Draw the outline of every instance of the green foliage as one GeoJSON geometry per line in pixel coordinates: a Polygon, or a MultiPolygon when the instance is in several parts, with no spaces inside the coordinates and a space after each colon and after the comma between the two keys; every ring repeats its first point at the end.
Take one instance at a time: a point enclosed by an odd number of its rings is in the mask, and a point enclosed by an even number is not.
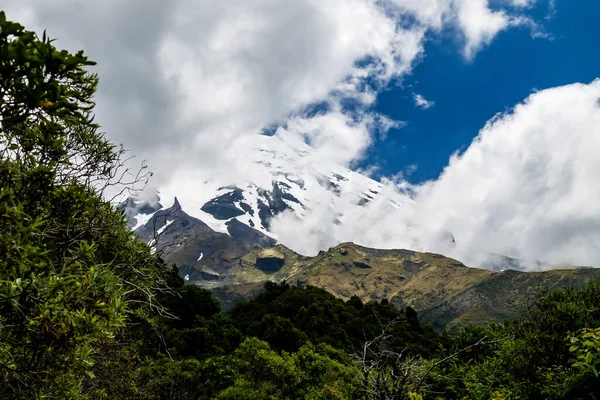
{"type": "Polygon", "coordinates": [[[242,400],[261,399],[314,399],[349,398],[352,394],[352,388],[345,383],[352,379],[352,370],[348,367],[323,355],[319,354],[312,346],[303,346],[295,353],[278,353],[270,349],[268,344],[255,338],[249,338],[244,341],[230,359],[236,374],[233,384],[218,394],[217,399],[238,399],[242,400]]]}
{"type": "Polygon", "coordinates": [[[405,313],[386,301],[363,304],[357,297],[345,302],[322,289],[314,287],[292,287],[286,283],[278,284],[268,283],[263,293],[246,303],[241,303],[235,306],[230,315],[235,324],[244,334],[257,337],[268,342],[276,350],[295,351],[306,342],[325,343],[348,352],[354,352],[365,339],[377,336],[383,327],[395,321],[391,329],[397,346],[408,347],[411,352],[429,356],[438,350],[444,339],[430,328],[420,326],[415,310],[409,309],[405,313]]]}
{"type": "MultiPolygon", "coordinates": [[[[95,65],[80,52],[74,55],[64,50],[58,51],[45,34],[41,40],[32,32],[26,31],[21,25],[8,21],[2,11],[0,18],[0,91],[3,100],[0,109],[2,120],[2,134],[0,141],[4,161],[11,160],[10,164],[5,166],[12,174],[3,177],[3,186],[8,185],[22,194],[26,192],[32,202],[26,205],[32,207],[38,203],[34,200],[42,200],[45,191],[56,185],[83,181],[88,182],[109,175],[118,156],[112,144],[106,140],[97,132],[98,126],[93,123],[93,96],[96,90],[98,80],[96,75],[87,73],[86,67],[95,65]]],[[[26,208],[25,212],[31,212],[34,208],[26,208]]]]}
{"type": "Polygon", "coordinates": [[[184,286],[182,281],[174,287],[174,294],[163,296],[161,303],[177,318],[162,318],[159,328],[163,335],[168,349],[174,356],[202,358],[214,355],[230,354],[242,342],[242,334],[229,320],[219,313],[219,306],[211,296],[210,291],[191,285],[184,286]]]}
{"type": "Polygon", "coordinates": [[[537,300],[530,305],[528,314],[517,320],[502,325],[485,328],[469,328],[459,340],[460,345],[484,336],[493,339],[503,339],[480,351],[462,355],[441,372],[438,382],[446,393],[446,398],[458,398],[486,399],[501,396],[507,399],[589,399],[600,398],[600,380],[585,365],[585,357],[595,366],[595,355],[587,356],[588,351],[596,355],[593,340],[584,344],[591,336],[583,338],[582,328],[600,325],[600,315],[598,307],[600,303],[600,282],[593,281],[580,290],[564,289],[541,293],[537,300]],[[578,364],[577,353],[584,357],[584,364],[578,364]],[[565,340],[570,337],[573,342],[565,340]]]}
{"type": "MultiPolygon", "coordinates": [[[[132,387],[139,388],[140,398],[301,399],[377,399],[382,397],[400,399],[598,399],[599,382],[592,372],[581,369],[568,347],[569,327],[558,322],[563,319],[571,321],[571,327],[595,321],[594,307],[600,287],[595,281],[581,290],[565,290],[543,294],[530,308],[529,315],[506,324],[484,327],[471,326],[454,339],[431,332],[420,326],[412,309],[403,313],[388,306],[387,302],[364,304],[353,299],[345,303],[316,288],[293,288],[287,285],[270,284],[262,295],[247,303],[238,305],[228,317],[221,316],[207,291],[175,283],[175,292],[182,294],[165,300],[179,320],[166,319],[159,324],[173,360],[153,351],[137,366],[138,374],[132,387]],[[314,318],[301,313],[303,309],[314,310],[314,318]],[[361,346],[366,349],[362,359],[355,349],[361,346]],[[353,331],[372,336],[352,337],[353,331]],[[333,324],[337,336],[329,333],[333,324]],[[199,305],[196,309],[188,307],[189,303],[199,305]],[[563,359],[563,350],[570,356],[563,359]],[[556,354],[547,354],[551,348],[556,354]]],[[[585,341],[593,337],[580,332],[581,341],[574,342],[593,349],[585,341]]]]}
{"type": "Polygon", "coordinates": [[[598,378],[598,364],[600,364],[600,328],[584,328],[576,334],[569,337],[571,344],[569,351],[575,354],[578,361],[572,365],[589,371],[594,374],[595,377],[598,378]]]}
{"type": "Polygon", "coordinates": [[[155,288],[161,285],[163,273],[162,263],[128,232],[122,215],[102,199],[102,188],[116,175],[120,153],[99,133],[92,114],[97,77],[85,69],[93,64],[80,52],[75,55],[56,49],[45,35],[41,39],[18,24],[6,20],[5,14],[0,12],[0,159],[0,310],[0,392],[9,398],[80,398],[83,379],[93,379],[92,368],[99,351],[111,344],[132,318],[151,318],[155,288]]]}
{"type": "Polygon", "coordinates": [[[204,391],[204,372],[201,361],[191,358],[175,361],[163,356],[161,356],[148,360],[140,369],[140,373],[139,392],[136,398],[143,399],[161,399],[196,400],[204,391]]]}

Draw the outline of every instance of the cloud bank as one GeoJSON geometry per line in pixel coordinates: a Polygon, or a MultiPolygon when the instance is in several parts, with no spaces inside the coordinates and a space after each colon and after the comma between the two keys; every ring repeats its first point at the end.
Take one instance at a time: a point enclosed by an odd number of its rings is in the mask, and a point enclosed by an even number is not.
{"type": "Polygon", "coordinates": [[[600,79],[588,84],[579,83],[545,90],[533,94],[509,112],[498,115],[488,122],[465,152],[454,154],[439,179],[415,186],[401,179],[386,181],[385,190],[398,190],[412,194],[414,202],[395,209],[385,201],[368,203],[363,213],[345,218],[343,226],[323,226],[327,213],[298,223],[284,215],[275,226],[275,231],[283,242],[295,243],[298,249],[310,253],[339,242],[354,241],[367,246],[389,248],[406,248],[443,253],[473,266],[486,265],[492,253],[515,257],[534,267],[537,261],[554,265],[600,266],[600,208],[597,200],[600,194],[600,79]],[[326,229],[328,235],[315,245],[315,237],[305,240],[298,232],[314,231],[326,229]]]}
{"type": "MultiPolygon", "coordinates": [[[[453,252],[466,260],[469,249],[480,249],[529,260],[538,260],[552,263],[600,266],[600,208],[597,203],[600,193],[600,79],[588,84],[576,84],[544,90],[533,94],[509,113],[498,115],[487,123],[468,149],[462,154],[455,154],[439,179],[417,188],[417,200],[421,208],[419,218],[438,231],[451,231],[459,245],[453,252]]],[[[435,242],[423,245],[429,248],[436,247],[435,242]]]]}
{"type": "Polygon", "coordinates": [[[171,3],[160,0],[58,0],[50,2],[39,0],[8,0],[2,3],[8,16],[39,32],[46,28],[50,36],[59,38],[58,45],[72,50],[83,49],[98,64],[97,71],[101,77],[98,97],[97,118],[110,137],[149,161],[157,184],[168,182],[177,174],[195,170],[202,175],[229,174],[233,178],[245,171],[230,171],[227,153],[231,142],[242,136],[252,135],[271,125],[289,123],[310,128],[318,125],[326,129],[312,129],[306,136],[313,146],[329,148],[334,143],[353,143],[339,161],[346,164],[362,156],[377,128],[372,122],[380,118],[371,111],[378,92],[392,81],[401,80],[421,58],[428,35],[444,32],[456,36],[458,50],[470,59],[499,32],[527,19],[521,12],[504,9],[492,9],[487,0],[301,0],[290,2],[271,0],[183,0],[171,3]],[[357,113],[342,111],[341,101],[355,101],[357,113]],[[323,106],[319,117],[306,112],[318,104],[323,106]]]}

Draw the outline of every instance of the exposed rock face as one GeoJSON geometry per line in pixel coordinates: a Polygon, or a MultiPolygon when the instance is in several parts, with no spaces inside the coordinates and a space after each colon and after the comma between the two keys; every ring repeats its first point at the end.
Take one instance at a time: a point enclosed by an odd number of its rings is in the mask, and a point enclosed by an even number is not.
{"type": "Polygon", "coordinates": [[[241,240],[251,246],[266,248],[274,246],[276,244],[276,240],[242,223],[234,218],[226,223],[228,232],[233,238],[241,240]]]}
{"type": "Polygon", "coordinates": [[[168,254],[175,250],[173,247],[188,241],[184,239],[198,238],[205,235],[209,235],[213,231],[203,222],[186,214],[182,209],[176,197],[174,203],[170,208],[162,209],[153,213],[145,224],[137,228],[134,232],[139,238],[160,250],[168,254]]]}
{"type": "MultiPolygon", "coordinates": [[[[281,181],[273,181],[271,187],[267,189],[251,185],[249,189],[244,190],[234,186],[220,188],[223,190],[228,189],[229,191],[214,198],[203,205],[201,209],[219,220],[227,220],[245,215],[253,218],[257,213],[260,220],[260,224],[263,229],[269,229],[271,218],[286,210],[291,210],[289,204],[294,204],[303,207],[300,201],[294,195],[289,192],[292,188],[289,184],[281,181]],[[250,203],[255,203],[256,209],[251,206],[250,203]],[[250,189],[253,193],[247,193],[250,189]]],[[[254,223],[251,218],[249,225],[253,226],[254,223]]]]}
{"type": "MultiPolygon", "coordinates": [[[[279,132],[272,136],[259,135],[245,149],[248,159],[253,161],[256,173],[251,180],[223,181],[219,178],[206,178],[202,192],[199,196],[202,200],[200,209],[219,221],[229,221],[235,219],[268,235],[272,232],[274,219],[283,213],[297,218],[300,222],[311,215],[311,210],[327,208],[327,214],[323,222],[325,229],[318,228],[317,232],[305,232],[311,235],[317,234],[322,235],[317,242],[323,243],[323,247],[338,244],[330,224],[341,226],[353,222],[353,216],[364,211],[364,205],[372,201],[394,210],[410,207],[413,201],[409,196],[398,191],[385,190],[384,185],[356,172],[334,163],[313,164],[310,159],[315,150],[295,136],[279,132]],[[333,194],[328,204],[321,204],[323,188],[333,194]]],[[[182,202],[184,210],[203,220],[203,216],[188,210],[188,205],[197,200],[191,198],[182,202]]],[[[213,226],[212,221],[206,220],[209,224],[213,226]]]]}
{"type": "Polygon", "coordinates": [[[135,216],[141,214],[151,214],[163,208],[163,207],[160,203],[158,196],[153,196],[151,199],[143,201],[134,199],[133,197],[129,197],[125,202],[121,203],[118,207],[118,209],[124,212],[126,220],[128,221],[128,228],[131,229],[135,227],[137,222],[135,216]]]}
{"type": "Polygon", "coordinates": [[[336,180],[334,179],[348,181],[346,179],[337,174],[330,178],[326,177],[327,176],[317,175],[316,177],[317,181],[321,186],[330,191],[334,193],[338,196],[341,194],[341,190],[339,185],[333,181],[336,180]]]}
{"type": "Polygon", "coordinates": [[[256,267],[264,272],[273,272],[277,271],[281,269],[285,262],[285,256],[281,253],[274,249],[265,249],[258,254],[256,260],[256,267]]]}
{"type": "Polygon", "coordinates": [[[229,192],[215,198],[203,205],[201,209],[219,220],[225,220],[243,215],[246,213],[241,207],[241,203],[244,201],[243,190],[235,187],[229,192]],[[236,203],[240,205],[239,208],[236,203]]]}
{"type": "MultiPolygon", "coordinates": [[[[252,249],[258,247],[270,247],[275,244],[275,240],[252,228],[236,220],[229,221],[227,225],[229,234],[215,231],[202,221],[189,215],[184,211],[176,198],[172,207],[158,210],[147,208],[148,214],[138,213],[131,223],[134,224],[138,218],[145,222],[134,231],[136,235],[155,249],[167,263],[178,265],[180,275],[188,277],[190,283],[199,284],[206,287],[220,286],[228,282],[230,278],[230,270],[239,263],[240,258],[252,249]]],[[[127,215],[127,207],[134,207],[139,210],[139,203],[129,200],[121,205],[127,215]]]]}

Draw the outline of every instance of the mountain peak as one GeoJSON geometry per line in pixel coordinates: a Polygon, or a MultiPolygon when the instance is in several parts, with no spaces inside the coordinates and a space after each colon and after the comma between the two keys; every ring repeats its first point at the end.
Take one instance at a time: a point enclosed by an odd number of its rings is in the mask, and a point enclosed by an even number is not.
{"type": "Polygon", "coordinates": [[[182,208],[179,202],[177,197],[174,198],[174,203],[172,207],[171,208],[172,211],[177,211],[182,209],[182,208]]]}
{"type": "MultiPolygon", "coordinates": [[[[272,137],[260,136],[245,149],[246,155],[252,162],[243,165],[247,170],[233,178],[203,177],[202,181],[176,180],[169,185],[158,189],[163,203],[173,201],[171,208],[148,209],[143,212],[132,211],[128,216],[131,222],[132,229],[137,231],[159,229],[172,220],[169,231],[186,228],[174,220],[183,213],[200,221],[211,229],[252,246],[269,247],[276,243],[280,243],[302,254],[317,254],[319,250],[326,249],[339,244],[342,238],[349,239],[345,227],[350,226],[376,202],[378,209],[390,213],[413,202],[410,198],[396,191],[385,189],[382,184],[366,176],[334,163],[313,163],[314,149],[295,136],[279,132],[272,137]],[[140,229],[149,223],[154,225],[140,229]]],[[[197,254],[189,254],[190,260],[195,261],[197,254]]],[[[127,202],[129,206],[137,204],[138,200],[127,202]]],[[[207,256],[209,249],[199,251],[207,256]]]]}

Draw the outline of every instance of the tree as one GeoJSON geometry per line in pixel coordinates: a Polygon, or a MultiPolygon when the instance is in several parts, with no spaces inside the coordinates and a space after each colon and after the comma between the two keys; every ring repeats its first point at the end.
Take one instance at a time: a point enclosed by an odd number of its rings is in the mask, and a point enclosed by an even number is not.
{"type": "Polygon", "coordinates": [[[161,260],[151,254],[147,246],[135,239],[127,229],[123,215],[102,198],[105,189],[125,176],[121,169],[123,152],[107,140],[93,121],[94,96],[99,78],[86,70],[94,64],[80,52],[74,54],[57,50],[45,34],[41,38],[16,23],[7,21],[4,12],[0,12],[0,375],[0,392],[11,398],[76,398],[80,396],[82,376],[92,377],[90,368],[98,351],[114,341],[117,334],[133,319],[149,320],[156,311],[163,308],[156,302],[156,293],[164,289],[164,266],[161,260]]]}
{"type": "Polygon", "coordinates": [[[233,382],[215,398],[222,399],[243,399],[247,400],[260,399],[335,399],[354,398],[354,393],[352,385],[348,385],[352,378],[348,367],[324,354],[320,354],[312,345],[304,345],[297,352],[290,354],[285,352],[279,353],[272,350],[267,343],[254,338],[248,338],[240,346],[231,357],[226,358],[228,362],[235,372],[233,382]]]}
{"type": "MultiPolygon", "coordinates": [[[[482,329],[465,331],[468,342],[482,335],[496,338],[507,337],[511,339],[499,342],[483,352],[477,351],[462,354],[456,361],[443,368],[442,374],[438,375],[438,387],[443,387],[447,399],[487,399],[494,398],[517,399],[600,399],[600,381],[593,372],[596,362],[595,332],[584,328],[600,326],[600,281],[595,280],[580,289],[562,289],[541,292],[528,308],[528,313],[513,321],[508,321],[503,324],[482,329]]],[[[461,338],[457,344],[465,343],[461,338]]]]}
{"type": "Polygon", "coordinates": [[[448,354],[437,359],[428,359],[413,353],[405,346],[399,347],[394,336],[394,328],[401,321],[395,320],[386,325],[382,325],[380,334],[363,342],[361,348],[353,354],[357,368],[356,378],[362,389],[362,400],[414,400],[423,399],[422,394],[434,392],[436,381],[430,378],[435,370],[464,353],[480,347],[505,341],[507,338],[490,340],[485,336],[466,346],[456,349],[448,354]]]}

